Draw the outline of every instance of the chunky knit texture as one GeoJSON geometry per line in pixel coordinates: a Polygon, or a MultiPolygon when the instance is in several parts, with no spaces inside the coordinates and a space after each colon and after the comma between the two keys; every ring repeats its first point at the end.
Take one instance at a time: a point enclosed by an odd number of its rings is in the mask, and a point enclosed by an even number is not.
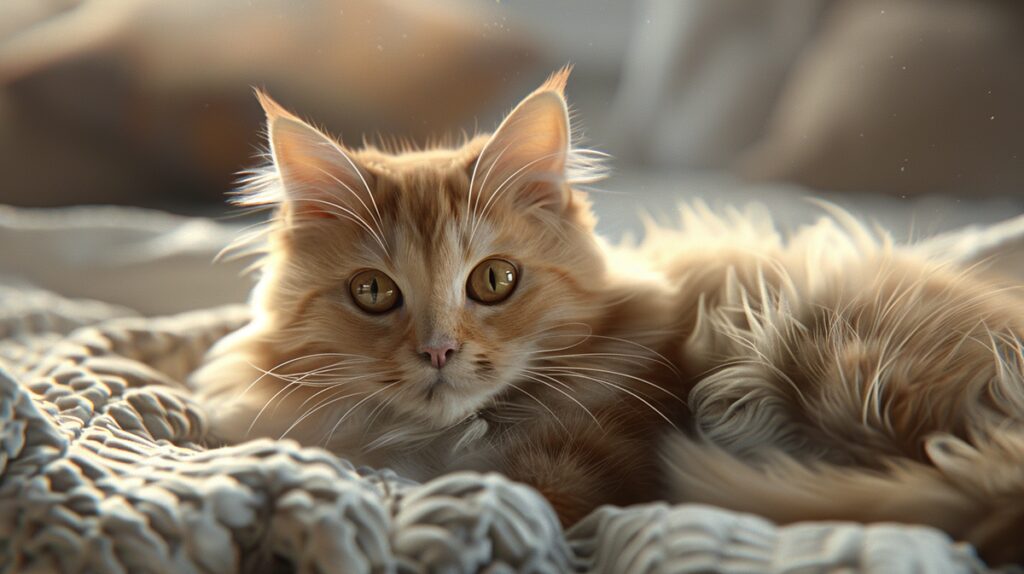
{"type": "Polygon", "coordinates": [[[703,506],[647,505],[623,509],[603,507],[566,533],[539,493],[494,474],[455,473],[420,485],[385,470],[359,469],[328,452],[287,441],[257,440],[225,449],[204,446],[205,418],[183,382],[215,340],[246,322],[245,308],[225,307],[164,318],[142,318],[125,309],[95,302],[70,300],[30,287],[0,287],[0,570],[7,572],[288,572],[840,572],[985,572],[969,546],[952,543],[943,533],[922,527],[817,523],[778,527],[758,518],[703,506]]]}

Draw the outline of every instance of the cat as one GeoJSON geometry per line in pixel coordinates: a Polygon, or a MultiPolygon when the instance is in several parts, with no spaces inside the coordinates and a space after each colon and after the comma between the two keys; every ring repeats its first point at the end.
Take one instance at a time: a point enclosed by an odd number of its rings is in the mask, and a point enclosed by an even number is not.
{"type": "Polygon", "coordinates": [[[609,272],[586,196],[572,187],[600,175],[599,156],[573,149],[564,92],[567,70],[555,75],[514,109],[492,135],[476,137],[459,147],[390,153],[370,147],[351,151],[259,94],[267,115],[271,166],[256,173],[237,202],[244,206],[275,205],[277,212],[256,248],[265,250],[252,300],[253,322],[215,346],[207,365],[193,377],[211,416],[212,436],[229,443],[256,436],[285,437],[330,449],[359,464],[390,468],[420,481],[454,469],[495,470],[539,488],[569,525],[601,502],[628,504],[654,499],[660,488],[655,453],[660,435],[686,419],[678,370],[665,356],[675,345],[667,334],[677,332],[668,286],[649,278],[650,291],[636,285],[637,277],[609,272]]]}
{"type": "Polygon", "coordinates": [[[611,245],[594,233],[595,218],[580,186],[602,176],[601,155],[575,148],[564,92],[569,70],[563,68],[517,105],[494,132],[449,147],[383,149],[346,147],[258,93],[267,116],[270,165],[253,172],[235,203],[276,209],[266,228],[242,240],[243,251],[260,253],[250,324],[219,342],[192,380],[209,412],[211,441],[235,442],[262,435],[325,447],[358,464],[387,467],[418,481],[459,469],[500,472],[538,489],[568,527],[602,504],[625,505],[655,500],[710,503],[786,522],[810,519],[884,520],[933,525],[974,544],[995,563],[1024,559],[1019,532],[1024,531],[1024,296],[929,245],[898,246],[838,209],[787,240],[757,211],[716,215],[702,205],[685,207],[681,229],[651,229],[640,246],[611,245]]]}

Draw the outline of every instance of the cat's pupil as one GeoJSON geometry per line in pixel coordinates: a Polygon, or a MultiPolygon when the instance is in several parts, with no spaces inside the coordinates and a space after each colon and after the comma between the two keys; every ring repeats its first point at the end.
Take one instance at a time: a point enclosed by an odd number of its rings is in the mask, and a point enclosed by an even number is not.
{"type": "Polygon", "coordinates": [[[370,289],[371,299],[372,303],[376,304],[377,302],[379,290],[378,282],[375,277],[371,282],[370,289]]]}
{"type": "Polygon", "coordinates": [[[496,275],[493,266],[488,267],[488,280],[492,291],[496,293],[496,286],[497,284],[496,279],[496,275]]]}

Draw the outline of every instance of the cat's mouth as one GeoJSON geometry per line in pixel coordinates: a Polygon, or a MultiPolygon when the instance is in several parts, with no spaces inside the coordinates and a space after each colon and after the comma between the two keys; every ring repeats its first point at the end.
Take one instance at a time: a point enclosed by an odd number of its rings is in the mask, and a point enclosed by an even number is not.
{"type": "Polygon", "coordinates": [[[425,393],[427,401],[431,401],[438,389],[447,384],[447,381],[443,375],[438,374],[436,378],[431,382],[427,385],[425,393]]]}

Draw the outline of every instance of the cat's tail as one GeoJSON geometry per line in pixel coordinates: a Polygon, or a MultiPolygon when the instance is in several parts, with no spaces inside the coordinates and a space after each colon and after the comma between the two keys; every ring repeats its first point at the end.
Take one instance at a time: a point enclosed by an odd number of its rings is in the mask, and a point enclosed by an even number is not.
{"type": "Polygon", "coordinates": [[[759,455],[759,463],[753,465],[716,446],[699,443],[680,435],[669,440],[665,452],[673,502],[699,502],[760,515],[778,523],[818,520],[847,520],[867,523],[894,522],[929,525],[944,530],[954,538],[971,542],[990,564],[1024,563],[1024,432],[1004,432],[972,445],[948,435],[931,437],[926,448],[932,465],[908,460],[891,464],[888,471],[874,471],[828,464],[808,464],[782,452],[759,455]]]}

